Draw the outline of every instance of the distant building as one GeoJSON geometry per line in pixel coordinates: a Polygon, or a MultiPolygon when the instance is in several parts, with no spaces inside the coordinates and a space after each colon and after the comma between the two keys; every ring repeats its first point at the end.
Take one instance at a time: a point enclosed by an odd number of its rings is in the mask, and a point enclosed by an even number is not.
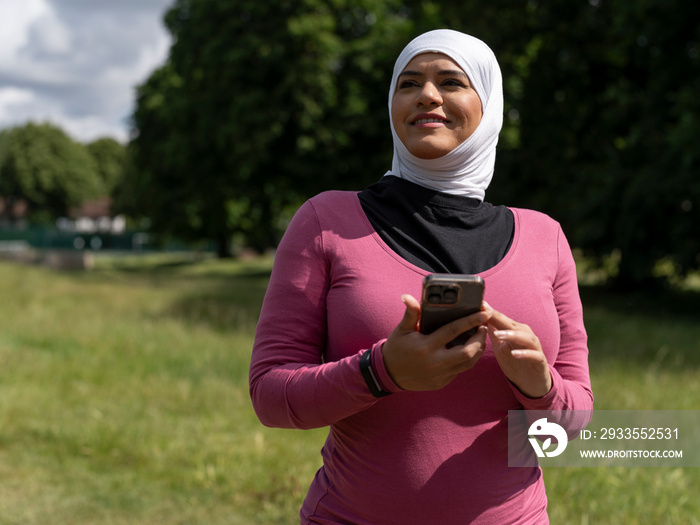
{"type": "Polygon", "coordinates": [[[19,225],[24,224],[28,210],[28,205],[25,199],[12,199],[10,200],[0,197],[0,226],[11,225],[19,225]]]}
{"type": "Polygon", "coordinates": [[[84,233],[104,233],[121,234],[125,232],[126,226],[126,218],[122,215],[113,216],[111,211],[112,199],[109,197],[104,197],[99,199],[85,202],[79,207],[70,210],[68,218],[62,218],[58,219],[56,224],[59,229],[63,231],[72,231],[84,233]]]}
{"type": "MultiPolygon", "coordinates": [[[[126,218],[122,215],[112,215],[111,209],[112,201],[111,197],[104,197],[99,199],[85,202],[79,207],[71,209],[67,217],[59,218],[56,222],[56,226],[59,230],[67,232],[92,233],[102,233],[121,234],[125,232],[126,226],[126,218]]],[[[27,225],[28,203],[23,199],[12,200],[0,197],[0,226],[23,227],[27,225]]]]}

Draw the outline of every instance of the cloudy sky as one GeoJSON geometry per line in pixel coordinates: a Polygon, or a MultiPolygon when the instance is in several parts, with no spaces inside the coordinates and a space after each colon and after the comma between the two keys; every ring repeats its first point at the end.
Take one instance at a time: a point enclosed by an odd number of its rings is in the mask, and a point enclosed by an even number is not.
{"type": "Polygon", "coordinates": [[[106,135],[126,142],[129,128],[128,119],[134,107],[134,88],[146,79],[153,70],[165,62],[170,45],[169,35],[162,22],[163,15],[175,0],[0,0],[0,129],[23,124],[30,120],[37,122],[49,121],[59,126],[75,139],[85,143],[106,135]]]}

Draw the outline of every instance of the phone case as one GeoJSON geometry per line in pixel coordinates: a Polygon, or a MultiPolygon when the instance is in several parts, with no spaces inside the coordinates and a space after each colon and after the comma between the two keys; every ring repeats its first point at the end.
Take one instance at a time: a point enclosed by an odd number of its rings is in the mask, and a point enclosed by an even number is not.
{"type": "MultiPolygon", "coordinates": [[[[456,274],[432,274],[424,278],[421,305],[421,317],[419,326],[421,333],[427,334],[431,333],[447,323],[480,311],[484,293],[484,282],[482,278],[474,275],[456,274]]],[[[478,330],[477,326],[452,341],[448,346],[463,344],[478,330]]]]}

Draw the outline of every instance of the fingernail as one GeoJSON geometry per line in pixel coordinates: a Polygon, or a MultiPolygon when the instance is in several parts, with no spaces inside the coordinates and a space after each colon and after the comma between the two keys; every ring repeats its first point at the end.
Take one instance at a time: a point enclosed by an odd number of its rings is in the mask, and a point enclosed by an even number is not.
{"type": "Polygon", "coordinates": [[[519,357],[523,355],[524,355],[522,350],[511,350],[511,355],[514,357],[519,357]]]}
{"type": "Polygon", "coordinates": [[[512,334],[511,333],[511,332],[507,330],[496,330],[493,335],[499,338],[506,337],[512,334]]]}

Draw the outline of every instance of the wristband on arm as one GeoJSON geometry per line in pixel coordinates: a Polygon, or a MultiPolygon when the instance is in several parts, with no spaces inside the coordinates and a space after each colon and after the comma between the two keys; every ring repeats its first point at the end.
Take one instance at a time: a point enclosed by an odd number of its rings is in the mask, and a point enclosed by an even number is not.
{"type": "Polygon", "coordinates": [[[392,394],[390,392],[383,390],[372,367],[372,360],[371,349],[364,352],[360,359],[360,369],[364,379],[370,391],[374,397],[380,398],[392,394]]]}

